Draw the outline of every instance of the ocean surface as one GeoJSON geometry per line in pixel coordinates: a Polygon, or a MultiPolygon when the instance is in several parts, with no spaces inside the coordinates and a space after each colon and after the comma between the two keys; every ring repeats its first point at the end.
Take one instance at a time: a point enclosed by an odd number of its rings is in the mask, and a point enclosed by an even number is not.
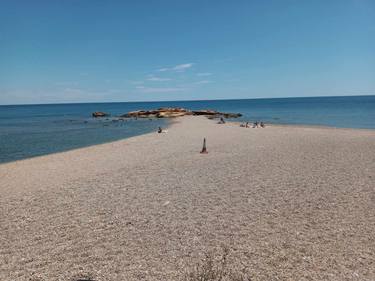
{"type": "Polygon", "coordinates": [[[152,109],[162,107],[183,107],[189,109],[212,109],[225,112],[241,113],[244,115],[237,121],[263,121],[267,123],[327,126],[345,128],[356,128],[375,129],[375,96],[357,96],[355,97],[325,97],[235,100],[152,102],[117,103],[65,104],[42,105],[26,105],[0,106],[0,163],[6,162],[98,144],[138,135],[157,130],[158,126],[166,126],[167,120],[130,119],[126,121],[119,121],[114,117],[130,111],[141,109],[152,109]],[[112,114],[110,118],[92,118],[91,113],[95,111],[102,111],[112,114]]]}

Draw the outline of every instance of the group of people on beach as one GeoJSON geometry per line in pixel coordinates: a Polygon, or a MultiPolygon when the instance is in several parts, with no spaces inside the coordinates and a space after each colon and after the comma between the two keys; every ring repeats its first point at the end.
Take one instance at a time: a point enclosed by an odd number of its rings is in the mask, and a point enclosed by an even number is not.
{"type": "MultiPolygon", "coordinates": [[[[256,121],[252,124],[252,128],[265,128],[265,123],[261,121],[260,122],[256,121]]],[[[241,127],[250,128],[249,122],[245,122],[247,123],[243,123],[239,126],[241,127]]]]}
{"type": "MultiPolygon", "coordinates": [[[[265,123],[261,121],[260,122],[256,121],[252,124],[252,126],[251,127],[249,122],[248,122],[240,124],[240,127],[251,128],[249,127],[256,128],[265,128],[265,123]]],[[[167,131],[168,130],[164,130],[160,127],[158,127],[158,133],[166,133],[167,131]]],[[[220,124],[225,124],[225,122],[224,118],[221,117],[219,122],[217,123],[220,124]]]]}

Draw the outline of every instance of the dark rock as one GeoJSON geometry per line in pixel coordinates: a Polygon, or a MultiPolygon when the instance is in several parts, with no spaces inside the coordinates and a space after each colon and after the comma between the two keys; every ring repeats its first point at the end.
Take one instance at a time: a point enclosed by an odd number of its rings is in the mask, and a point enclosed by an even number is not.
{"type": "Polygon", "coordinates": [[[200,110],[192,111],[182,108],[160,108],[156,110],[141,110],[129,112],[119,117],[126,118],[170,118],[179,117],[187,115],[199,115],[208,116],[214,118],[224,117],[227,118],[236,118],[242,116],[241,114],[237,113],[222,113],[217,111],[211,110],[200,110]]]}
{"type": "Polygon", "coordinates": [[[242,114],[238,113],[219,113],[226,118],[237,118],[242,116],[242,114]]]}
{"type": "Polygon", "coordinates": [[[110,116],[110,114],[103,112],[94,112],[93,111],[92,116],[96,118],[101,117],[106,117],[110,116]]]}
{"type": "Polygon", "coordinates": [[[211,118],[217,118],[221,117],[230,118],[237,118],[242,116],[242,114],[238,113],[224,113],[212,110],[200,110],[198,111],[193,111],[193,115],[201,115],[208,116],[211,118]]]}
{"type": "Polygon", "coordinates": [[[203,115],[207,116],[212,115],[210,116],[215,115],[219,115],[219,112],[212,110],[200,110],[196,111],[192,111],[193,113],[193,115],[203,115]]]}

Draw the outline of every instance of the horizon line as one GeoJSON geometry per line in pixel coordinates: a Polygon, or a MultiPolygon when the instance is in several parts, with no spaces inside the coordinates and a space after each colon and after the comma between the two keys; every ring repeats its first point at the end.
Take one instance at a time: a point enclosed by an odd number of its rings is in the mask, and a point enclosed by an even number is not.
{"type": "Polygon", "coordinates": [[[90,101],[86,102],[73,102],[41,103],[28,103],[4,104],[0,104],[0,106],[29,106],[34,105],[32,106],[53,105],[65,105],[88,104],[98,104],[121,103],[145,103],[168,102],[187,102],[210,101],[226,101],[243,100],[247,100],[280,99],[305,98],[322,98],[345,97],[358,97],[375,96],[375,92],[374,94],[370,94],[348,95],[330,95],[324,96],[326,95],[318,96],[297,96],[275,97],[265,97],[243,98],[234,98],[226,99],[228,98],[218,99],[200,99],[184,100],[186,99],[180,100],[166,100],[144,101],[110,101],[94,102],[90,101]]]}

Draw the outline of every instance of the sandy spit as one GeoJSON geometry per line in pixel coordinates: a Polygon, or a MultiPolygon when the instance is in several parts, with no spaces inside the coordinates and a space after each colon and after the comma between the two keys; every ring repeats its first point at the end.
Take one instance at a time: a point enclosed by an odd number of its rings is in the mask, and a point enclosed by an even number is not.
{"type": "Polygon", "coordinates": [[[154,133],[106,144],[0,165],[0,281],[32,280],[55,281],[69,281],[82,276],[89,276],[98,281],[139,280],[181,280],[186,270],[200,260],[206,252],[214,252],[223,246],[229,247],[233,266],[246,267],[253,280],[375,280],[375,131],[339,129],[270,126],[264,129],[248,129],[230,124],[219,125],[203,117],[183,117],[169,128],[166,134],[154,133]],[[203,137],[207,137],[208,155],[200,154],[203,137]]]}

